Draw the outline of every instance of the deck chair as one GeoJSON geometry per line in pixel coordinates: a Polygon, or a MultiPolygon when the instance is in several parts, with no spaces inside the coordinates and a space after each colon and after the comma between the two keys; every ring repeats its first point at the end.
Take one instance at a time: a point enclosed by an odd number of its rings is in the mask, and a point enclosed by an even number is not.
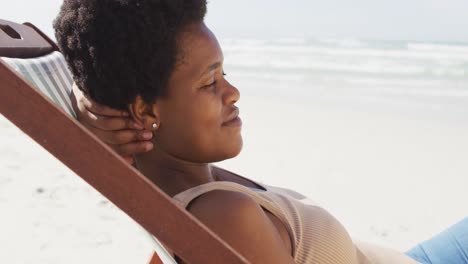
{"type": "Polygon", "coordinates": [[[176,263],[159,241],[186,263],[205,263],[209,264],[228,263],[248,263],[245,259],[217,236],[183,209],[179,207],[160,189],[135,169],[127,164],[106,145],[99,140],[77,121],[70,98],[73,81],[62,56],[54,42],[31,23],[19,24],[0,19],[0,113],[53,155],[143,227],[148,233],[154,243],[155,252],[148,263],[176,263]],[[61,137],[64,133],[68,137],[61,137]],[[42,122],[46,118],[48,122],[42,122]]]}

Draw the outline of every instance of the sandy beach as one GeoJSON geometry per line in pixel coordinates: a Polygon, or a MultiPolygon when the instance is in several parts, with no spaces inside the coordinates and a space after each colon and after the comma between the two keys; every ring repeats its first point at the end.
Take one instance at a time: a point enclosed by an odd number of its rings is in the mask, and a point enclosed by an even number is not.
{"type": "MultiPolygon", "coordinates": [[[[240,102],[245,148],[238,158],[224,162],[219,165],[267,184],[291,188],[305,194],[326,208],[344,224],[353,238],[397,249],[404,250],[429,237],[468,215],[467,195],[468,171],[468,126],[463,122],[387,114],[377,111],[373,113],[284,101],[280,98],[262,98],[245,95],[240,102]]],[[[0,259],[3,263],[144,263],[150,255],[151,245],[138,225],[5,119],[0,117],[0,207],[2,211],[0,230],[0,259]]]]}

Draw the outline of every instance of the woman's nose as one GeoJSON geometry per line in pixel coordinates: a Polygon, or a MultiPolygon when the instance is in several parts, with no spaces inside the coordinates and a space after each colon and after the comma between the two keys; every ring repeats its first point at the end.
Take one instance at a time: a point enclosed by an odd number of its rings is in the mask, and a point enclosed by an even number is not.
{"type": "Polygon", "coordinates": [[[235,104],[240,98],[240,93],[238,89],[227,81],[226,82],[226,88],[223,98],[225,104],[235,104]]]}

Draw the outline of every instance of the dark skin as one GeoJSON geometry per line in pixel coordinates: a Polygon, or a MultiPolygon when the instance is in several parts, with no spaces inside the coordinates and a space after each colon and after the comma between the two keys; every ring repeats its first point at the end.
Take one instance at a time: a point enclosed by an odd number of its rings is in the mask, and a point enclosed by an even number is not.
{"type": "MultiPolygon", "coordinates": [[[[138,97],[128,108],[128,113],[98,105],[87,98],[78,94],[76,107],[80,120],[98,136],[110,145],[130,163],[134,162],[138,169],[170,196],[199,185],[215,181],[232,181],[249,187],[262,188],[252,181],[211,165],[211,163],[235,157],[242,150],[241,121],[238,116],[239,112],[235,104],[240,98],[239,91],[225,79],[223,69],[223,55],[218,42],[212,32],[202,23],[189,26],[179,37],[181,56],[176,68],[170,76],[166,95],[149,104],[138,97]],[[153,135],[150,151],[148,143],[144,138],[144,133],[150,131],[153,135]],[[158,128],[152,127],[155,122],[158,128]]],[[[217,190],[207,193],[191,202],[187,210],[217,234],[252,263],[294,263],[292,256],[291,236],[279,219],[264,209],[248,195],[238,192],[217,190]]]]}
{"type": "Polygon", "coordinates": [[[78,119],[86,128],[92,132],[124,158],[127,163],[134,164],[134,160],[133,155],[140,153],[145,153],[151,150],[154,146],[151,140],[154,137],[152,132],[144,129],[141,125],[133,120],[127,111],[122,111],[110,108],[106,106],[98,104],[89,98],[83,95],[84,94],[73,84],[72,97],[72,103],[78,119]]]}

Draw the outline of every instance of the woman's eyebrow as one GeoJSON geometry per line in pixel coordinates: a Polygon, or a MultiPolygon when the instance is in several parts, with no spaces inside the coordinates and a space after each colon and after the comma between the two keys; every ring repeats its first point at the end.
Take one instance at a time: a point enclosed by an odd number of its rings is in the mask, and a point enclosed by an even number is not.
{"type": "Polygon", "coordinates": [[[200,76],[200,78],[205,74],[212,71],[217,69],[221,67],[221,62],[217,62],[213,64],[208,67],[200,76]]]}

